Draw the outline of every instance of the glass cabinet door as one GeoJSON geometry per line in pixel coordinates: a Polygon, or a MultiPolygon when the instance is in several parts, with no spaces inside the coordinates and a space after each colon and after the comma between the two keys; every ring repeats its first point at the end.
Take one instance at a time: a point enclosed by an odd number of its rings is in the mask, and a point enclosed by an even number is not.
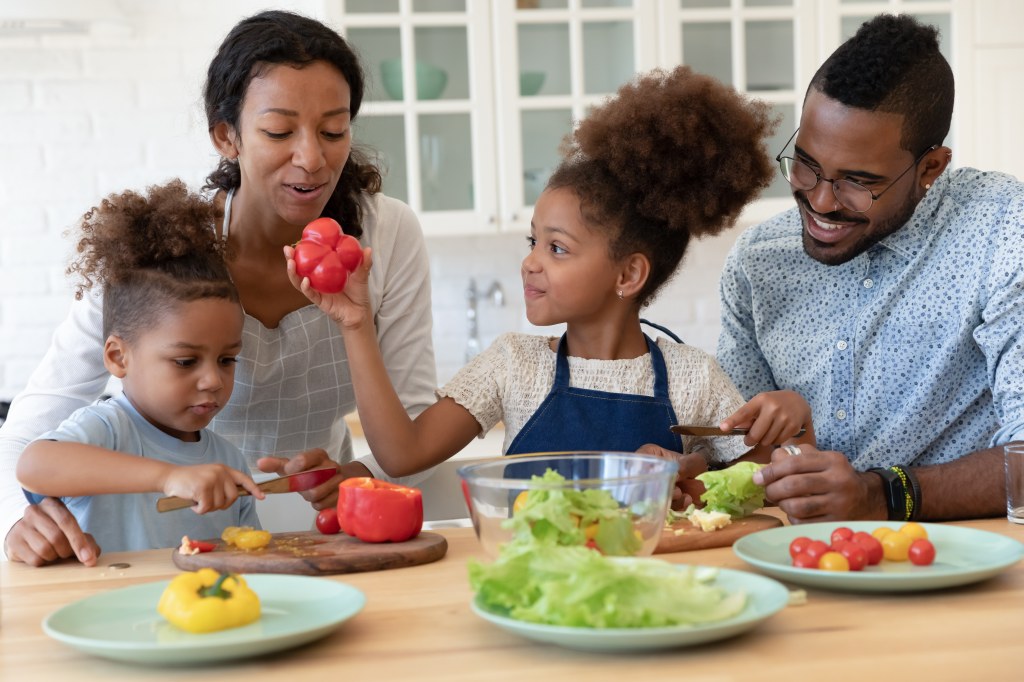
{"type": "MultiPolygon", "coordinates": [[[[706,74],[770,104],[781,121],[768,144],[768,153],[774,158],[796,127],[805,84],[798,69],[798,58],[808,45],[807,41],[814,30],[813,13],[807,10],[808,4],[793,0],[676,0],[666,4],[665,19],[662,23],[662,37],[667,53],[698,72],[706,74]]],[[[762,198],[783,200],[791,196],[789,185],[777,174],[770,187],[762,194],[762,198]]]]}
{"type": "Polygon", "coordinates": [[[496,34],[494,47],[497,99],[497,125],[502,164],[499,174],[501,212],[499,222],[502,229],[528,230],[533,206],[560,158],[559,146],[589,108],[617,90],[637,72],[655,67],[657,58],[655,34],[656,3],[646,0],[494,0],[496,34]]]}
{"type": "Polygon", "coordinates": [[[496,221],[493,119],[489,61],[476,58],[482,44],[487,46],[488,16],[486,4],[462,0],[338,0],[336,25],[359,53],[368,80],[363,106],[353,126],[355,144],[376,158],[384,174],[383,192],[408,203],[420,218],[426,232],[460,233],[478,231],[496,221]]]}

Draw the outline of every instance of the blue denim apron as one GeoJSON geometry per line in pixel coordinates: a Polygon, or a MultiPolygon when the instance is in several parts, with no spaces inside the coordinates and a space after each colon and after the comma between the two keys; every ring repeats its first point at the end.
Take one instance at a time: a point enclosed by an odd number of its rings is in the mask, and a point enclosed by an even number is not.
{"type": "Polygon", "coordinates": [[[510,444],[507,455],[541,452],[597,450],[632,452],[646,443],[653,443],[676,452],[682,452],[682,441],[680,436],[671,432],[670,427],[677,422],[669,396],[667,371],[663,356],[657,344],[644,334],[654,370],[654,396],[616,393],[571,387],[565,335],[559,341],[553,387],[541,405],[510,444]]]}

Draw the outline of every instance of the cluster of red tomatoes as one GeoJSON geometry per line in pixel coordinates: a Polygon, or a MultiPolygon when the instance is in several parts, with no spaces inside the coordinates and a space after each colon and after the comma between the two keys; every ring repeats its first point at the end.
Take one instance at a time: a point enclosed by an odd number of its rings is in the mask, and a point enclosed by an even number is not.
{"type": "Polygon", "coordinates": [[[883,560],[900,562],[909,560],[913,564],[923,566],[932,564],[936,554],[934,546],[928,538],[926,529],[918,523],[910,522],[895,530],[888,527],[880,527],[869,533],[862,531],[855,532],[847,527],[838,527],[831,533],[830,544],[803,536],[796,538],[790,543],[789,550],[793,567],[837,571],[861,571],[865,566],[876,565],[883,560]]]}

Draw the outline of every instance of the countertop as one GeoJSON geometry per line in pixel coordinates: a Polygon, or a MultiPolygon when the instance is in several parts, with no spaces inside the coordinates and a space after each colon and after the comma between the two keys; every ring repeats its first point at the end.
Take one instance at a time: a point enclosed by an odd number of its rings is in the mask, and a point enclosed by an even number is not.
{"type": "MultiPolygon", "coordinates": [[[[44,635],[42,618],[62,605],[104,591],[176,576],[169,549],[104,555],[96,568],[69,563],[38,569],[6,562],[0,564],[2,611],[0,667],[6,680],[139,680],[204,679],[257,681],[290,679],[367,680],[615,680],[643,679],[692,681],[817,679],[846,680],[903,679],[950,680],[1013,680],[1021,678],[1020,606],[1024,601],[1024,563],[1018,563],[990,580],[958,588],[907,594],[842,593],[808,588],[806,605],[789,606],[745,634],[716,643],[649,654],[604,654],[579,652],[523,639],[480,619],[471,610],[466,560],[485,557],[471,529],[441,529],[450,544],[447,555],[438,562],[415,567],[321,578],[354,585],[368,596],[364,610],[321,640],[300,648],[242,662],[178,669],[116,663],[81,653],[44,635]],[[111,567],[118,561],[129,565],[123,569],[111,567]]],[[[672,562],[750,570],[728,547],[658,556],[672,562]]],[[[956,524],[1024,540],[1024,528],[998,518],[956,524]]]]}

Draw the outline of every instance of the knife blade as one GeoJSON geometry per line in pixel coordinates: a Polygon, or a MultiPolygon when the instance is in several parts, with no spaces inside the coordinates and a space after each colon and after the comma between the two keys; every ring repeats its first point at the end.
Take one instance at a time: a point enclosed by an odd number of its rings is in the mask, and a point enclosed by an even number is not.
{"type": "MultiPolygon", "coordinates": [[[[736,428],[724,431],[717,427],[692,425],[674,425],[670,427],[672,432],[684,435],[708,437],[735,436],[747,435],[749,429],[741,428],[736,428]]],[[[798,437],[806,433],[806,429],[801,428],[799,432],[790,437],[798,437]]]]}
{"type": "MultiPolygon", "coordinates": [[[[321,468],[301,472],[272,479],[258,484],[260,490],[268,494],[299,492],[311,489],[328,481],[337,474],[337,470],[333,468],[321,468]]],[[[158,512],[164,512],[191,507],[196,502],[185,498],[171,496],[158,499],[156,504],[158,512]]],[[[239,485],[239,496],[246,496],[251,494],[239,485]]]]}

